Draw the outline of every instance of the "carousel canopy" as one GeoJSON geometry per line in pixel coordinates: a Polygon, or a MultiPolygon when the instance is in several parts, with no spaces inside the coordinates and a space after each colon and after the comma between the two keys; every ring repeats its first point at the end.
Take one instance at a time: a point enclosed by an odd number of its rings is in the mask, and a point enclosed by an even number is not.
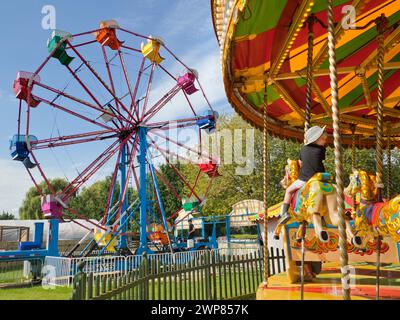
{"type": "MultiPolygon", "coordinates": [[[[311,89],[311,124],[316,125],[328,125],[328,132],[332,132],[331,90],[330,86],[327,31],[327,1],[303,0],[211,0],[214,27],[221,47],[222,70],[227,97],[234,108],[244,119],[257,127],[263,128],[263,118],[264,94],[267,82],[268,98],[268,127],[272,134],[285,138],[303,140],[307,85],[309,21],[313,18],[312,75],[309,85],[311,89]]],[[[384,88],[384,135],[400,136],[400,43],[400,0],[335,0],[334,8],[337,66],[342,137],[345,145],[351,145],[353,129],[359,147],[374,147],[376,132],[378,92],[377,79],[378,33],[377,22],[383,13],[386,18],[383,49],[385,53],[383,66],[384,88]]]]}

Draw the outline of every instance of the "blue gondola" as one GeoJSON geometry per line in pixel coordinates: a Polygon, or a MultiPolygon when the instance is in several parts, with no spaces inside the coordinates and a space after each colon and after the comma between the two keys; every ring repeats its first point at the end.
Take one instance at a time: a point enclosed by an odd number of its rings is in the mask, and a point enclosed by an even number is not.
{"type": "MultiPolygon", "coordinates": [[[[37,166],[36,165],[30,160],[29,156],[30,152],[28,148],[26,136],[24,135],[14,135],[12,139],[10,141],[10,153],[13,160],[22,162],[28,169],[31,169],[37,166]]],[[[38,139],[34,136],[29,136],[28,141],[32,142],[37,140],[38,139]]]]}
{"type": "Polygon", "coordinates": [[[212,133],[216,128],[216,122],[219,116],[217,112],[209,111],[206,114],[198,120],[197,121],[197,125],[198,125],[200,129],[204,130],[208,133],[212,133]]]}

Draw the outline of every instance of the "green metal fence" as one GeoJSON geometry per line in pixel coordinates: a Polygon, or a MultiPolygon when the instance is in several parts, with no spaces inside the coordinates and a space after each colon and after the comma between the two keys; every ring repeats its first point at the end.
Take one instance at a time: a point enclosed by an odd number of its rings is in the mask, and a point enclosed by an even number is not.
{"type": "MultiPolygon", "coordinates": [[[[263,276],[263,258],[262,251],[257,251],[249,254],[237,255],[222,254],[218,251],[204,251],[203,253],[183,264],[162,264],[159,260],[149,259],[144,256],[139,267],[124,274],[117,274],[109,275],[78,272],[74,278],[72,300],[218,300],[244,298],[255,294],[263,276]]],[[[271,250],[270,263],[270,269],[284,271],[285,267],[283,252],[280,256],[278,251],[271,250]]],[[[84,262],[78,267],[83,270],[84,262]]]]}

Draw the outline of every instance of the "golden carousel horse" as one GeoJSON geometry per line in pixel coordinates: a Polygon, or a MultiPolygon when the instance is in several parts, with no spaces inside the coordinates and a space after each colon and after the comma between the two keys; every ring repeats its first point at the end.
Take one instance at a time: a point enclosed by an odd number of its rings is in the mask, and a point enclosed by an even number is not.
{"type": "MultiPolygon", "coordinates": [[[[299,190],[293,195],[291,205],[289,211],[291,218],[288,222],[304,222],[313,224],[316,235],[321,242],[325,243],[329,241],[329,234],[324,228],[324,223],[334,226],[338,226],[339,222],[339,216],[337,210],[337,200],[336,187],[332,182],[330,173],[317,173],[299,190]]],[[[281,183],[285,189],[298,178],[300,166],[298,160],[288,160],[288,164],[285,169],[285,176],[281,183]]],[[[346,229],[348,238],[354,246],[361,246],[362,240],[360,236],[354,234],[350,223],[350,219],[346,219],[346,229]]],[[[284,225],[280,223],[277,227],[274,234],[275,238],[279,238],[279,235],[284,225]]]]}
{"type": "Polygon", "coordinates": [[[353,173],[350,177],[350,182],[348,186],[345,190],[346,194],[356,199],[356,209],[353,215],[356,235],[361,237],[367,241],[373,237],[381,236],[383,237],[387,236],[400,243],[400,195],[397,196],[390,200],[383,202],[377,202],[376,176],[361,170],[353,170],[353,173]]]}

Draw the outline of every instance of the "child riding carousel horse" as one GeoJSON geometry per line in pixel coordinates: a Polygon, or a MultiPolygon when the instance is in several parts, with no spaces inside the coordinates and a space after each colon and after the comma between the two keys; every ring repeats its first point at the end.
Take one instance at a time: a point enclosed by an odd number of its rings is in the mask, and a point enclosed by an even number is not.
{"type": "Polygon", "coordinates": [[[281,215],[280,224],[286,224],[290,219],[289,211],[292,195],[301,188],[317,173],[321,173],[325,172],[325,168],[323,162],[325,159],[326,149],[325,147],[328,141],[328,136],[325,130],[326,127],[313,126],[305,134],[305,143],[300,152],[300,174],[297,180],[290,185],[286,190],[283,204],[281,210],[281,215]]]}

